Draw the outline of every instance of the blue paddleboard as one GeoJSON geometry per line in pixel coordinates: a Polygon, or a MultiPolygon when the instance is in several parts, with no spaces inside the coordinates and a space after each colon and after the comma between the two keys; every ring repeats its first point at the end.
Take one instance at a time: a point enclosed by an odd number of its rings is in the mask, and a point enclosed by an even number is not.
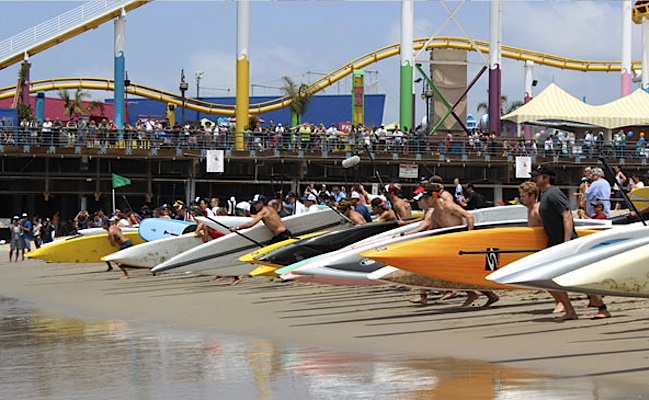
{"type": "Polygon", "coordinates": [[[192,222],[165,218],[145,218],[140,223],[138,229],[139,235],[146,241],[153,241],[174,236],[179,236],[185,233],[195,232],[196,224],[192,222]]]}

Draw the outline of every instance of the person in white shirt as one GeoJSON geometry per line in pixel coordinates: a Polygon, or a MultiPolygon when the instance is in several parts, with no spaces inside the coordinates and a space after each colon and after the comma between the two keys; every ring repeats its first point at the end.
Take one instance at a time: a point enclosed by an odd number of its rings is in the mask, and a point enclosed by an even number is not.
{"type": "Polygon", "coordinates": [[[308,193],[303,199],[304,203],[304,205],[306,208],[306,212],[316,212],[318,211],[318,207],[317,205],[318,203],[316,195],[312,193],[308,193]]]}

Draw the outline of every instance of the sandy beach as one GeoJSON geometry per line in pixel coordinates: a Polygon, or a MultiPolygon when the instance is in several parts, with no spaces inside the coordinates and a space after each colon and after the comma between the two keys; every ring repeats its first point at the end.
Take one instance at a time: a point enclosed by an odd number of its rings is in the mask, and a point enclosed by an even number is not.
{"type": "MultiPolygon", "coordinates": [[[[649,300],[614,297],[605,298],[613,318],[595,321],[589,319],[597,310],[587,308],[585,295],[571,294],[580,320],[555,323],[550,296],[540,291],[500,291],[501,300],[487,310],[474,307],[462,309],[463,296],[442,302],[433,300],[426,306],[412,305],[406,300],[417,293],[388,286],[362,287],[338,287],[274,281],[268,277],[247,278],[240,285],[230,286],[228,280],[213,282],[210,276],[190,274],[167,274],[152,276],[148,270],[133,270],[131,279],[123,280],[119,271],[105,272],[104,264],[55,264],[33,259],[11,264],[4,260],[0,265],[0,295],[31,301],[36,306],[58,310],[74,317],[152,322],[175,328],[250,336],[371,354],[397,354],[421,357],[450,357],[488,361],[566,378],[588,378],[647,387],[648,331],[649,300]]],[[[483,304],[486,298],[480,297],[478,304],[483,304]]]]}

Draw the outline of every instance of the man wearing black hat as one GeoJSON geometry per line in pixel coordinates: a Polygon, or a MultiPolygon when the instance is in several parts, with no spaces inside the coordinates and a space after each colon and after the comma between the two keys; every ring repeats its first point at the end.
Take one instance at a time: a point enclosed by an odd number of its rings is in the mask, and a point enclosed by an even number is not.
{"type": "MultiPolygon", "coordinates": [[[[569,241],[578,237],[576,235],[572,214],[567,196],[559,189],[554,185],[556,178],[555,172],[547,165],[541,163],[535,170],[531,172],[532,179],[539,189],[540,195],[539,211],[544,229],[548,237],[548,247],[569,241]]],[[[562,307],[565,314],[558,319],[561,321],[579,319],[566,292],[560,291],[548,291],[562,307]]],[[[610,316],[600,296],[591,296],[591,303],[599,308],[599,313],[593,318],[606,318],[610,316]]],[[[559,305],[554,312],[560,312],[561,307],[559,305]]]]}

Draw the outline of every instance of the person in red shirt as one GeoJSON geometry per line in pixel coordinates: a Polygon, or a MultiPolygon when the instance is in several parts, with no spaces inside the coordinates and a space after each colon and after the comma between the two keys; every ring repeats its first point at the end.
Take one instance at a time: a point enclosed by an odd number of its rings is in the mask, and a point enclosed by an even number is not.
{"type": "Polygon", "coordinates": [[[595,202],[590,204],[593,206],[594,212],[594,214],[590,217],[593,219],[607,219],[607,217],[605,213],[604,212],[604,206],[602,202],[595,202]]]}

